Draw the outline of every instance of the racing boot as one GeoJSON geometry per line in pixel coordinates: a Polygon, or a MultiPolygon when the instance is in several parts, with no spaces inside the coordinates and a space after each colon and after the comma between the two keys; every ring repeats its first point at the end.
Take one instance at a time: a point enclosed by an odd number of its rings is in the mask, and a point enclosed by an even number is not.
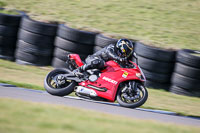
{"type": "Polygon", "coordinates": [[[72,71],[74,74],[74,75],[78,77],[78,76],[82,76],[83,74],[81,68],[81,67],[78,68],[72,71]]]}
{"type": "Polygon", "coordinates": [[[73,69],[73,73],[77,76],[83,76],[83,72],[84,72],[92,67],[91,66],[91,65],[84,64],[84,65],[74,70],[73,69]]]}

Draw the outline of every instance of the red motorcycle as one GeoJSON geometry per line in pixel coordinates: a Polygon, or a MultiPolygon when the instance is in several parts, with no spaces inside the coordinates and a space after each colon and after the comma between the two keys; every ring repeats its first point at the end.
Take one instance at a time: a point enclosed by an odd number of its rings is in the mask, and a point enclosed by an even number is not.
{"type": "Polygon", "coordinates": [[[136,63],[131,61],[127,61],[124,63],[120,63],[116,61],[110,61],[106,62],[105,69],[101,70],[96,69],[92,69],[77,75],[72,72],[75,69],[84,65],[78,54],[69,54],[67,60],[68,68],[61,68],[55,69],[48,74],[45,79],[44,83],[44,87],[48,93],[58,96],[64,96],[69,94],[75,91],[75,94],[80,97],[89,99],[105,101],[111,102],[115,102],[116,99],[120,105],[125,107],[134,108],[138,107],[144,104],[148,98],[148,94],[147,90],[144,85],[146,80],[144,75],[137,62],[138,62],[136,57],[136,63]]]}

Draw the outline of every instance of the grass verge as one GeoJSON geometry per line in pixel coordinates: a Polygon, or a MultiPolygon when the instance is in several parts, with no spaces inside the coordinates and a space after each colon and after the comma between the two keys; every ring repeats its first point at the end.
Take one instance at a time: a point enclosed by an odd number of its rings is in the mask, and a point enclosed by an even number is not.
{"type": "MultiPolygon", "coordinates": [[[[44,90],[43,86],[43,82],[46,75],[49,71],[53,70],[53,68],[51,67],[42,67],[28,66],[16,64],[16,63],[3,60],[0,60],[0,82],[5,83],[12,84],[21,87],[35,89],[44,90]]],[[[177,113],[188,116],[200,116],[200,112],[197,110],[200,110],[200,98],[190,97],[177,95],[161,90],[157,90],[148,88],[149,93],[149,97],[147,101],[142,107],[147,108],[155,109],[159,109],[176,112],[177,113]]]]}
{"type": "Polygon", "coordinates": [[[22,83],[10,81],[4,80],[0,80],[0,83],[2,83],[14,85],[18,87],[26,88],[30,89],[41,90],[45,90],[44,87],[36,85],[29,84],[27,83],[22,83]]]}
{"type": "Polygon", "coordinates": [[[16,83],[20,83],[17,85],[22,85],[22,84],[24,85],[19,87],[25,87],[30,88],[30,85],[34,86],[34,87],[42,89],[43,85],[43,83],[44,79],[48,72],[49,72],[54,69],[51,67],[40,67],[32,66],[20,65],[13,62],[2,60],[0,60],[0,80],[4,82],[5,83],[11,82],[15,84],[13,85],[16,85],[16,83]]]}
{"type": "Polygon", "coordinates": [[[0,98],[0,132],[5,133],[28,133],[26,132],[33,133],[46,133],[44,132],[53,133],[60,133],[64,132],[73,133],[108,133],[112,132],[116,133],[129,132],[133,132],[131,131],[142,133],[153,133],[157,132],[162,133],[167,133],[171,132],[180,133],[200,133],[200,128],[195,127],[191,126],[187,126],[172,124],[161,123],[154,121],[133,119],[125,117],[113,115],[91,111],[62,106],[37,103],[29,102],[25,102],[20,100],[16,100],[4,98],[0,98]]]}
{"type": "MultiPolygon", "coordinates": [[[[2,9],[2,11],[0,8],[0,13],[12,15],[21,15],[19,13],[15,11],[2,9]]],[[[1,2],[0,4],[1,6],[1,2]]]]}

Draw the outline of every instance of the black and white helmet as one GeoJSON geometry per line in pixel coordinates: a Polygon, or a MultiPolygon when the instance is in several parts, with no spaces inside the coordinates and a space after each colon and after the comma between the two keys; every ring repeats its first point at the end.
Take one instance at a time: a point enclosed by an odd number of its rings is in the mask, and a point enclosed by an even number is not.
{"type": "Polygon", "coordinates": [[[130,40],[126,39],[119,39],[115,46],[115,50],[119,57],[120,56],[122,58],[128,57],[127,58],[133,53],[133,44],[130,40]]]}

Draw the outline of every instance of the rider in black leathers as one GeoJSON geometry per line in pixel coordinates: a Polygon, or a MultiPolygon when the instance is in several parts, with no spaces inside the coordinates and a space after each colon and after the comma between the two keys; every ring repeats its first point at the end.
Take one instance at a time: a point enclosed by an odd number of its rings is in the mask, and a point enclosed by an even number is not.
{"type": "Polygon", "coordinates": [[[134,54],[133,53],[133,45],[131,41],[127,39],[121,39],[115,44],[111,44],[97,52],[92,55],[90,55],[86,58],[85,63],[85,64],[77,69],[74,70],[74,73],[80,73],[85,71],[89,69],[100,69],[104,68],[105,64],[105,62],[111,60],[115,60],[121,62],[123,62],[127,60],[131,55],[136,55],[134,54]]]}

